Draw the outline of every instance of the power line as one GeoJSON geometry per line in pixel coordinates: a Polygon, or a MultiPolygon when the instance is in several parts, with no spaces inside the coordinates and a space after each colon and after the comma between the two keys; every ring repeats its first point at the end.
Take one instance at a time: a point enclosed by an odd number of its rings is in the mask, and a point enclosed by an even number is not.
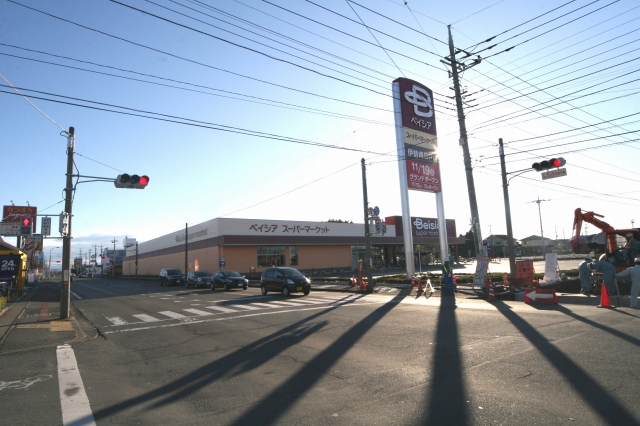
{"type": "Polygon", "coordinates": [[[7,1],[28,9],[79,27],[91,31],[140,47],[181,60],[198,65],[237,76],[277,87],[321,98],[333,100],[344,103],[383,111],[389,111],[384,109],[379,108],[353,102],[330,97],[299,89],[294,88],[260,79],[217,67],[194,60],[190,59],[139,43],[99,30],[89,27],[25,5],[12,0],[7,1]]]}
{"type": "MultiPolygon", "coordinates": [[[[34,96],[30,96],[31,98],[101,111],[144,118],[173,123],[232,133],[242,134],[244,135],[307,145],[350,151],[367,153],[371,154],[375,152],[333,145],[274,134],[214,123],[154,112],[88,100],[60,95],[23,88],[23,90],[74,100],[117,108],[137,112],[135,113],[112,110],[104,108],[41,97],[34,96]],[[160,117],[148,116],[143,114],[152,114],[160,117]]],[[[0,90],[1,93],[16,95],[15,93],[0,90]]]]}

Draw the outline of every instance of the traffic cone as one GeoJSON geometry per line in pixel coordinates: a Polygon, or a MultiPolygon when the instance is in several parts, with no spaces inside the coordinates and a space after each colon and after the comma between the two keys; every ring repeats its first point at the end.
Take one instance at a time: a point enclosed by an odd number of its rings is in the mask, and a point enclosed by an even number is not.
{"type": "Polygon", "coordinates": [[[598,308],[613,308],[610,303],[609,297],[607,292],[606,287],[603,282],[601,286],[601,300],[600,305],[597,305],[598,308]]]}
{"type": "Polygon", "coordinates": [[[453,282],[454,286],[454,289],[457,289],[457,279],[456,275],[452,275],[453,282]]]}
{"type": "Polygon", "coordinates": [[[412,276],[411,281],[411,286],[414,287],[415,287],[416,282],[415,281],[415,276],[412,276]]]}
{"type": "Polygon", "coordinates": [[[491,284],[489,286],[489,301],[494,301],[496,300],[493,283],[491,281],[491,284]]]}
{"type": "Polygon", "coordinates": [[[417,280],[418,286],[418,292],[420,292],[424,290],[422,284],[421,278],[419,276],[417,280]]]}

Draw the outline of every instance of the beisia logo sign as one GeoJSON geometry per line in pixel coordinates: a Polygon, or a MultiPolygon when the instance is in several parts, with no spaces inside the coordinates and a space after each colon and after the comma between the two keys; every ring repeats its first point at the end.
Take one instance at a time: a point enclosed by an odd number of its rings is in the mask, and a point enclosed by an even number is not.
{"type": "Polygon", "coordinates": [[[412,87],[412,91],[408,91],[404,93],[404,96],[407,101],[414,105],[414,113],[421,117],[429,118],[433,116],[434,112],[432,104],[432,100],[428,92],[423,88],[419,86],[414,84],[412,87]],[[419,108],[426,108],[426,111],[423,111],[419,108]]]}

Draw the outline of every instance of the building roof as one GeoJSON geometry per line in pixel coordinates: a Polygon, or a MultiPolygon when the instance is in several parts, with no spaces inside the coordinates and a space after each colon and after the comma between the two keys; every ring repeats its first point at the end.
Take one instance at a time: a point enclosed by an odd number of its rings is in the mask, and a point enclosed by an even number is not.
{"type": "Polygon", "coordinates": [[[2,238],[1,236],[0,239],[0,249],[3,250],[12,250],[18,251],[18,248],[5,242],[2,238]]]}
{"type": "Polygon", "coordinates": [[[546,237],[544,237],[533,235],[522,239],[521,240],[521,241],[538,240],[538,241],[542,239],[550,241],[552,240],[546,237]]]}

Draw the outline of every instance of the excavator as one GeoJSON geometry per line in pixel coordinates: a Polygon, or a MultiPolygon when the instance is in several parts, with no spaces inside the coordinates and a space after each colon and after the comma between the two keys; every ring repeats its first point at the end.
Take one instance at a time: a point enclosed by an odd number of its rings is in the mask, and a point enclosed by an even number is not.
{"type": "MultiPolygon", "coordinates": [[[[626,261],[621,250],[624,246],[629,238],[632,238],[640,241],[640,230],[635,228],[625,229],[615,229],[610,225],[602,220],[598,219],[605,216],[592,212],[585,212],[581,208],[577,208],[574,213],[574,222],[573,226],[574,234],[570,241],[570,243],[575,253],[583,253],[593,251],[597,258],[601,254],[605,254],[607,259],[611,261],[619,272],[633,265],[634,258],[628,255],[626,261]],[[604,234],[604,245],[594,243],[586,245],[580,243],[580,234],[583,222],[591,224],[600,229],[604,234]]],[[[634,255],[639,256],[640,252],[634,255]]]]}

